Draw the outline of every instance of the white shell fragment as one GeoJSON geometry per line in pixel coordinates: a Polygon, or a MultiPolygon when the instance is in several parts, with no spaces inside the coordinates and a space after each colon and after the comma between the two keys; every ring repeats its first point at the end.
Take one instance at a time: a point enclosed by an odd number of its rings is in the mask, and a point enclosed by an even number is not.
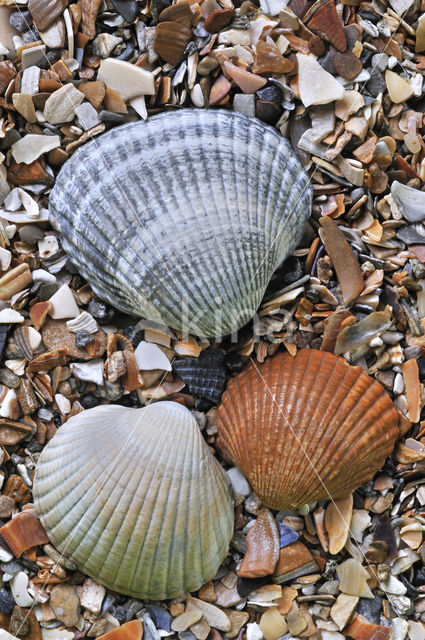
{"type": "Polygon", "coordinates": [[[273,128],[234,112],[187,109],[153,116],[146,123],[138,122],[115,128],[77,151],[61,170],[50,197],[50,218],[56,229],[61,232],[63,246],[98,296],[123,311],[198,336],[227,335],[246,324],[256,313],[273,272],[294,249],[301,237],[311,209],[311,187],[308,178],[286,140],[273,128]]]}
{"type": "Polygon", "coordinates": [[[90,361],[82,363],[71,363],[70,368],[73,374],[79,379],[84,381],[93,382],[98,385],[103,385],[103,368],[104,364],[102,359],[94,359],[90,361]]]}
{"type": "Polygon", "coordinates": [[[85,331],[90,334],[98,332],[99,327],[97,322],[89,312],[83,311],[78,316],[73,319],[66,322],[66,325],[69,331],[76,333],[79,331],[85,331]]]}
{"type": "Polygon", "coordinates": [[[120,94],[121,98],[125,101],[138,96],[145,95],[154,95],[155,91],[154,84],[154,77],[151,72],[124,61],[110,58],[101,61],[97,77],[98,80],[102,80],[106,86],[115,90],[120,94]]]}
{"type": "Polygon", "coordinates": [[[50,299],[52,307],[50,314],[53,319],[74,318],[80,314],[80,312],[70,288],[68,285],[62,285],[54,295],[50,299]]]}
{"type": "Polygon", "coordinates": [[[86,96],[81,92],[72,84],[66,84],[52,93],[48,98],[44,107],[44,116],[50,124],[57,124],[71,121],[74,117],[76,107],[82,103],[86,96]]]}
{"type": "Polygon", "coordinates": [[[60,428],[41,454],[35,474],[33,491],[36,510],[50,539],[58,551],[73,558],[81,571],[113,590],[137,597],[156,600],[176,597],[188,591],[194,591],[213,577],[226,554],[233,531],[233,507],[228,480],[219,464],[211,454],[201,435],[195,419],[187,409],[174,402],[158,402],[141,409],[133,409],[112,405],[96,407],[74,416],[60,428]]]}
{"type": "Polygon", "coordinates": [[[36,160],[40,155],[60,146],[60,137],[56,135],[51,136],[47,135],[28,134],[12,145],[12,155],[17,163],[22,163],[29,164],[36,160]]]}
{"type": "Polygon", "coordinates": [[[24,318],[19,312],[15,310],[10,308],[0,310],[0,324],[13,323],[18,323],[23,322],[24,318]]]}
{"type": "Polygon", "coordinates": [[[135,350],[134,354],[139,370],[153,370],[158,369],[167,371],[171,371],[172,369],[170,362],[164,352],[156,345],[145,341],[141,341],[135,350]]]}
{"type": "Polygon", "coordinates": [[[314,57],[306,55],[297,52],[298,68],[298,78],[300,97],[305,107],[313,105],[327,104],[336,100],[341,100],[344,96],[345,91],[343,86],[329,73],[324,69],[320,65],[314,57]]]}
{"type": "Polygon", "coordinates": [[[395,200],[404,218],[410,222],[419,222],[425,220],[425,192],[408,186],[396,181],[394,181],[391,186],[391,193],[395,200]]]}
{"type": "MultiPolygon", "coordinates": [[[[5,199],[4,205],[8,211],[16,211],[22,207],[24,207],[26,214],[29,218],[38,218],[40,213],[38,204],[29,194],[20,187],[15,187],[8,195],[5,199]]],[[[40,138],[46,136],[35,136],[40,138]]]]}
{"type": "Polygon", "coordinates": [[[10,581],[10,586],[12,594],[17,605],[21,607],[30,607],[34,602],[33,598],[28,594],[27,588],[29,579],[27,573],[20,571],[14,575],[14,576],[10,581]]]}

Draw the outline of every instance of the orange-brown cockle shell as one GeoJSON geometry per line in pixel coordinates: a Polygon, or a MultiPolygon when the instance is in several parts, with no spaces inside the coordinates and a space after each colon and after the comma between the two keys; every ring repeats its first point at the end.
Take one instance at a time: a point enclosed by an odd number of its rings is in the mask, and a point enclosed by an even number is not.
{"type": "Polygon", "coordinates": [[[262,364],[251,362],[244,371],[230,380],[218,411],[219,448],[244,473],[258,496],[266,506],[276,509],[293,508],[316,500],[343,497],[368,480],[382,467],[386,458],[392,451],[399,432],[399,413],[381,385],[366,374],[360,366],[350,366],[345,360],[330,353],[305,348],[292,357],[287,353],[280,352],[262,364]]]}

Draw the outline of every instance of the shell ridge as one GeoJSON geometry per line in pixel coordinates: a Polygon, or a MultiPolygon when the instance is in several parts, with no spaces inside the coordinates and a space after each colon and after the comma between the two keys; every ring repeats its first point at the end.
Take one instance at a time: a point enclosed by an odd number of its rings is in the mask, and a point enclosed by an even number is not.
{"type": "Polygon", "coordinates": [[[373,382],[360,367],[352,367],[343,359],[332,354],[309,349],[300,351],[293,357],[286,353],[278,352],[259,367],[261,375],[256,370],[254,362],[229,382],[218,411],[217,425],[220,436],[217,441],[218,447],[230,450],[232,460],[246,475],[258,497],[266,506],[280,510],[291,509],[313,501],[341,497],[371,478],[390,454],[398,435],[398,414],[390,398],[379,383],[373,382]],[[293,455],[295,450],[287,422],[282,420],[281,408],[325,485],[311,472],[304,455],[293,455]],[[266,388],[277,401],[272,403],[266,397],[266,388]]]}
{"type": "Polygon", "coordinates": [[[97,140],[76,151],[59,173],[51,198],[51,221],[62,236],[64,248],[100,298],[132,315],[142,316],[181,330],[181,314],[177,313],[175,302],[179,303],[186,284],[190,317],[186,331],[207,336],[216,335],[217,319],[211,301],[218,297],[225,299],[220,309],[221,333],[230,333],[246,323],[256,311],[274,267],[284,259],[294,232],[290,228],[279,246],[279,260],[274,247],[264,257],[264,248],[275,219],[286,220],[285,201],[277,192],[279,170],[287,187],[307,177],[282,136],[268,126],[239,114],[187,109],[154,116],[146,123],[134,122],[107,132],[97,140]],[[212,235],[209,241],[201,234],[183,234],[180,240],[181,250],[195,254],[187,264],[178,253],[179,236],[170,232],[178,211],[182,220],[202,222],[202,230],[210,230],[212,235]],[[182,202],[175,206],[177,189],[168,188],[170,181],[178,187],[176,173],[195,165],[195,156],[203,159],[191,182],[179,180],[188,208],[186,212],[182,202]],[[205,193],[203,182],[210,188],[221,183],[221,199],[224,208],[204,217],[205,202],[199,196],[205,193]],[[146,199],[140,174],[150,183],[156,178],[155,198],[151,198],[149,213],[145,211],[146,199]],[[217,230],[224,225],[235,238],[234,247],[224,242],[217,230]],[[267,191],[262,187],[261,197],[256,192],[256,179],[264,184],[263,172],[273,177],[267,191]],[[257,158],[280,158],[272,167],[260,167],[257,158]],[[154,220],[162,208],[166,222],[162,231],[154,220]],[[114,173],[123,177],[121,189],[111,181],[114,173]],[[279,203],[280,211],[270,211],[271,203],[279,203]],[[224,171],[213,172],[218,159],[224,171]],[[164,244],[167,233],[172,242],[168,248],[164,244]],[[177,162],[186,155],[191,158],[191,166],[187,161],[177,162]],[[98,180],[87,183],[88,175],[97,176],[98,180]],[[152,222],[145,227],[142,223],[147,216],[152,222]],[[167,264],[163,262],[164,250],[168,252],[167,264]],[[100,144],[103,162],[98,161],[100,144]],[[194,206],[195,200],[199,205],[199,216],[194,206]],[[237,179],[245,172],[245,180],[237,179]],[[110,171],[101,171],[107,164],[110,171]],[[247,153],[257,147],[257,153],[247,153]]]}

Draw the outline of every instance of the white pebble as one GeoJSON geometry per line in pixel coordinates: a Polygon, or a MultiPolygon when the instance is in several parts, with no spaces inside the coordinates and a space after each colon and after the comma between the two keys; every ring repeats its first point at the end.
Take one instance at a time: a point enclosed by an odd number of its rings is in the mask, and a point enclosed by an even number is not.
{"type": "Polygon", "coordinates": [[[77,378],[84,381],[93,382],[98,385],[103,385],[103,371],[104,363],[102,359],[95,359],[91,361],[86,363],[72,363],[69,365],[72,372],[77,378]]]}
{"type": "Polygon", "coordinates": [[[36,284],[36,282],[47,283],[55,283],[56,281],[56,276],[42,269],[37,269],[32,272],[33,280],[36,284]]]}
{"type": "Polygon", "coordinates": [[[397,373],[394,380],[393,388],[393,392],[398,395],[402,393],[403,393],[405,387],[404,383],[404,379],[401,373],[397,373]]]}
{"type": "Polygon", "coordinates": [[[226,472],[228,476],[235,494],[237,493],[246,497],[250,495],[251,491],[251,488],[247,480],[243,474],[235,466],[226,472]]]}
{"type": "Polygon", "coordinates": [[[12,635],[3,629],[0,629],[0,640],[19,640],[16,636],[12,635]]]}
{"type": "Polygon", "coordinates": [[[17,311],[10,308],[7,308],[0,311],[0,324],[13,323],[19,323],[24,321],[24,317],[17,311]]]}
{"type": "Polygon", "coordinates": [[[29,578],[28,580],[28,576],[24,571],[20,571],[11,579],[10,584],[12,594],[17,605],[21,607],[31,607],[34,601],[28,593],[27,589],[29,578]]]}
{"type": "Polygon", "coordinates": [[[71,410],[71,404],[68,398],[67,398],[62,394],[58,393],[56,394],[55,395],[55,400],[62,415],[64,415],[68,414],[71,410]]]}
{"type": "Polygon", "coordinates": [[[43,239],[38,241],[38,247],[39,253],[41,258],[46,258],[57,253],[59,249],[59,245],[56,236],[50,235],[43,238],[43,239]]]}
{"type": "Polygon", "coordinates": [[[254,622],[253,623],[249,623],[247,624],[246,633],[246,640],[262,640],[263,636],[263,634],[258,624],[254,622]]]}
{"type": "Polygon", "coordinates": [[[171,371],[172,369],[170,362],[164,352],[156,345],[145,341],[141,341],[135,350],[134,354],[136,361],[139,370],[153,370],[158,369],[167,371],[171,371]]]}
{"type": "Polygon", "coordinates": [[[79,315],[80,311],[76,303],[70,287],[67,285],[62,285],[59,289],[50,299],[52,307],[50,314],[53,319],[74,318],[79,315]]]}
{"type": "Polygon", "coordinates": [[[10,251],[4,248],[0,247],[0,267],[2,271],[3,271],[7,270],[10,265],[12,255],[10,251]]]}
{"type": "Polygon", "coordinates": [[[1,405],[0,412],[0,416],[6,418],[11,418],[13,414],[13,407],[14,405],[16,410],[17,400],[17,395],[14,389],[9,389],[7,392],[5,397],[1,405]]]}

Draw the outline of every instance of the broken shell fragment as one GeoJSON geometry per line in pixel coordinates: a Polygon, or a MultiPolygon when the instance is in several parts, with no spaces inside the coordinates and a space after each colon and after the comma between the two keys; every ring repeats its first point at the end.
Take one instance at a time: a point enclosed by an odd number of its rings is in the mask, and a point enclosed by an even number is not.
{"type": "Polygon", "coordinates": [[[343,497],[368,480],[379,470],[390,453],[399,434],[399,415],[390,398],[380,384],[367,375],[361,367],[352,367],[343,359],[327,352],[306,349],[299,351],[295,357],[281,351],[261,365],[251,362],[245,370],[229,381],[218,411],[219,446],[233,463],[237,465],[251,484],[256,494],[267,507],[281,510],[293,508],[317,500],[343,497]]]}
{"type": "Polygon", "coordinates": [[[229,482],[220,465],[210,453],[201,435],[195,419],[187,409],[174,402],[159,402],[140,409],[131,409],[113,405],[101,406],[79,413],[59,429],[40,456],[34,479],[34,496],[36,509],[51,541],[59,551],[72,557],[80,570],[111,589],[137,597],[158,600],[178,596],[187,591],[194,591],[213,577],[226,554],[233,531],[233,506],[229,482]]]}
{"type": "Polygon", "coordinates": [[[13,552],[17,558],[25,551],[38,545],[47,544],[49,540],[38,518],[30,513],[23,511],[3,525],[0,530],[0,534],[13,552]]]}
{"type": "Polygon", "coordinates": [[[272,128],[236,112],[185,109],[181,111],[162,113],[144,122],[131,123],[110,130],[100,138],[78,150],[61,169],[49,201],[51,221],[62,234],[63,246],[97,295],[121,310],[194,335],[214,336],[230,334],[248,322],[257,310],[273,272],[297,245],[310,212],[312,190],[307,176],[284,138],[272,128]],[[117,237],[117,223],[123,231],[117,237]]]}

